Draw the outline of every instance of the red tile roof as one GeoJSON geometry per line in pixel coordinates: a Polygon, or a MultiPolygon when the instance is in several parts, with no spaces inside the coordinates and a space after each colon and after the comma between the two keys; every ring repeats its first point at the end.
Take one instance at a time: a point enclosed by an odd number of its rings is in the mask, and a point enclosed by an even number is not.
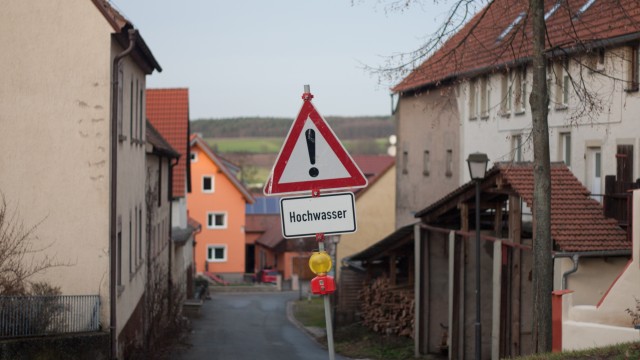
{"type": "MultiPolygon", "coordinates": [[[[551,233],[557,247],[565,252],[631,249],[631,244],[627,239],[626,232],[619,227],[616,220],[605,218],[600,204],[588,196],[589,192],[563,163],[553,163],[551,169],[551,233]]],[[[532,163],[500,163],[496,165],[503,176],[515,191],[519,194],[529,207],[533,209],[533,168],[532,163]]]]}
{"type": "Polygon", "coordinates": [[[358,189],[354,192],[357,198],[368,189],[384,174],[395,164],[395,157],[384,155],[354,155],[353,159],[368,181],[368,186],[364,188],[358,189]]]}
{"type": "MultiPolygon", "coordinates": [[[[577,179],[564,163],[551,163],[551,235],[557,250],[570,252],[589,251],[630,250],[632,243],[628,241],[626,232],[619,227],[616,220],[607,218],[603,214],[603,209],[598,202],[589,197],[589,192],[577,179]]],[[[496,187],[499,181],[502,189],[509,187],[523,199],[529,208],[533,209],[533,166],[532,162],[514,163],[497,163],[487,174],[481,185],[483,189],[496,187]]],[[[416,217],[421,218],[428,223],[437,223],[437,218],[453,212],[459,212],[458,208],[459,202],[468,201],[475,197],[474,182],[468,182],[417,213],[416,217]]],[[[499,191],[482,193],[486,197],[499,195],[499,191]]]]}
{"type": "MultiPolygon", "coordinates": [[[[496,0],[491,2],[442,45],[438,50],[393,88],[394,92],[403,92],[417,89],[424,86],[434,86],[444,81],[472,76],[485,72],[493,71],[522,62],[528,62],[532,53],[532,37],[530,27],[531,19],[527,17],[529,0],[496,0]],[[523,13],[521,20],[507,33],[506,29],[523,13]],[[506,33],[503,39],[499,39],[502,33],[506,33]]],[[[572,49],[581,44],[589,44],[595,46],[605,46],[640,38],[640,3],[635,0],[597,0],[581,14],[577,15],[580,9],[588,0],[559,0],[546,2],[546,13],[549,13],[554,5],[560,4],[556,11],[549,16],[547,22],[547,50],[572,49]]]]}
{"type": "Polygon", "coordinates": [[[177,165],[173,169],[173,197],[183,197],[186,195],[189,160],[189,98],[188,89],[184,88],[177,88],[175,89],[147,89],[146,106],[146,111],[147,117],[152,124],[175,150],[181,155],[177,165]]]}

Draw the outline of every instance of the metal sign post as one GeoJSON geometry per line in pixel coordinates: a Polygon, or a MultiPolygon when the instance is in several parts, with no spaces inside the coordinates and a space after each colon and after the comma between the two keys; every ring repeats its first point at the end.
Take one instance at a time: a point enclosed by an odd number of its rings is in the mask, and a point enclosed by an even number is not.
{"type": "Polygon", "coordinates": [[[304,85],[303,105],[289,132],[263,190],[265,195],[311,193],[311,197],[307,196],[300,196],[281,199],[280,205],[283,234],[285,238],[309,237],[315,235],[319,251],[313,253],[309,259],[309,267],[317,276],[310,281],[311,292],[323,297],[329,359],[335,360],[335,354],[330,300],[328,296],[336,290],[335,279],[328,274],[332,266],[332,259],[325,250],[325,235],[356,232],[355,201],[353,193],[330,193],[320,197],[320,190],[341,190],[367,187],[368,181],[326,122],[311,103],[312,96],[309,85],[304,85]]]}
{"type": "MultiPolygon", "coordinates": [[[[335,354],[333,336],[332,322],[331,309],[330,299],[329,298],[330,294],[322,294],[324,304],[325,320],[327,336],[327,341],[329,356],[330,360],[335,360],[335,354]]],[[[318,241],[319,251],[324,253],[325,249],[325,245],[324,243],[325,237],[323,233],[317,233],[316,236],[316,240],[318,241]]]]}

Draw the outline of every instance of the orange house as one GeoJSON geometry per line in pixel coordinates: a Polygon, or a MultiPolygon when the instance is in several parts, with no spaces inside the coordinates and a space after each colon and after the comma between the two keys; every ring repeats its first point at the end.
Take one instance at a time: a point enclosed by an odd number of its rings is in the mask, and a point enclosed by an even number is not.
{"type": "Polygon", "coordinates": [[[192,192],[187,195],[187,204],[190,217],[202,224],[202,231],[196,235],[195,260],[197,273],[210,272],[220,276],[225,280],[231,282],[242,282],[245,271],[245,226],[246,222],[245,207],[247,203],[253,203],[253,197],[221,158],[216,155],[200,136],[192,135],[190,141],[190,148],[192,192]]]}

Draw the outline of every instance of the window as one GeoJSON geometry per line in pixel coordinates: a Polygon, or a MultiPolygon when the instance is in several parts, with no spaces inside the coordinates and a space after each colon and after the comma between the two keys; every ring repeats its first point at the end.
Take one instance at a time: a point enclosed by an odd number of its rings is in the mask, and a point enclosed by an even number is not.
{"type": "Polygon", "coordinates": [[[129,222],[129,273],[130,275],[133,271],[132,258],[133,248],[132,250],[133,236],[133,229],[132,227],[133,225],[131,213],[130,211],[129,222]]]}
{"type": "Polygon", "coordinates": [[[589,7],[596,1],[594,0],[586,0],[586,1],[583,5],[574,15],[572,19],[573,20],[575,20],[579,18],[585,11],[589,9],[589,7]]]}
{"type": "Polygon", "coordinates": [[[124,77],[122,68],[120,66],[118,77],[118,90],[117,107],[118,105],[117,120],[119,141],[124,141],[126,138],[123,131],[123,85],[124,77]]]}
{"type": "Polygon", "coordinates": [[[523,161],[522,150],[522,136],[518,134],[519,135],[512,135],[511,139],[512,145],[512,161],[519,162],[523,161]]]}
{"type": "Polygon", "coordinates": [[[497,39],[497,43],[501,41],[510,33],[513,28],[517,26],[524,17],[526,14],[526,12],[521,12],[507,28],[501,33],[497,39]]]}
{"type": "Polygon", "coordinates": [[[545,21],[549,19],[558,9],[561,5],[562,0],[560,0],[545,14],[544,19],[545,21]]]}
{"type": "Polygon", "coordinates": [[[190,152],[190,160],[193,164],[194,163],[198,161],[198,153],[196,152],[190,152]]]}
{"type": "Polygon", "coordinates": [[[429,176],[429,170],[430,154],[428,150],[425,150],[423,154],[423,175],[425,176],[429,176]]]}
{"type": "Polygon", "coordinates": [[[227,219],[226,213],[222,212],[217,213],[215,212],[211,212],[207,214],[207,227],[210,229],[222,229],[227,227],[227,226],[226,217],[227,219]]]}
{"type": "Polygon", "coordinates": [[[225,245],[209,245],[207,249],[207,261],[212,262],[226,262],[227,260],[227,246],[225,245]]]}
{"type": "Polygon", "coordinates": [[[588,56],[586,60],[586,66],[590,73],[597,72],[604,72],[605,68],[605,48],[599,48],[593,50],[588,56]]]}
{"type": "Polygon", "coordinates": [[[453,166],[453,156],[451,148],[446,151],[446,169],[445,176],[450,177],[454,174],[452,172],[453,166]]]}
{"type": "Polygon", "coordinates": [[[212,175],[203,175],[202,180],[202,191],[205,193],[213,193],[214,191],[214,176],[212,175]]]}
{"type": "Polygon", "coordinates": [[[130,108],[130,138],[132,142],[133,140],[133,134],[134,136],[133,128],[134,124],[133,117],[133,77],[130,82],[130,104],[129,102],[130,108]]]}
{"type": "Polygon", "coordinates": [[[116,275],[117,285],[120,286],[122,285],[122,217],[119,215],[117,219],[117,245],[116,243],[117,249],[117,267],[116,271],[117,271],[116,275]]]}
{"type": "Polygon", "coordinates": [[[554,92],[556,105],[556,109],[565,109],[568,102],[569,92],[569,86],[570,80],[568,74],[568,61],[566,59],[560,62],[556,62],[553,67],[555,78],[555,83],[554,92]]]}
{"type": "Polygon", "coordinates": [[[157,186],[158,187],[157,194],[157,206],[161,208],[162,200],[162,174],[163,160],[164,159],[160,158],[159,163],[158,175],[157,186]]]}
{"type": "Polygon", "coordinates": [[[571,133],[560,133],[562,157],[561,155],[561,158],[569,168],[571,165],[571,133]]]}
{"type": "Polygon", "coordinates": [[[520,114],[524,112],[526,108],[526,67],[522,67],[516,72],[514,88],[515,94],[514,104],[515,102],[515,110],[516,114],[520,114]]]}
{"type": "Polygon", "coordinates": [[[404,174],[408,174],[408,151],[406,150],[404,150],[402,154],[402,173],[404,174]]]}
{"type": "Polygon", "coordinates": [[[141,263],[142,257],[142,244],[143,240],[142,231],[142,206],[140,206],[138,210],[138,259],[141,263]]]}
{"type": "MultiPolygon", "coordinates": [[[[143,103],[144,105],[143,99],[144,93],[143,89],[139,89],[138,91],[139,95],[138,100],[138,104],[139,128],[139,139],[142,141],[144,138],[144,130],[143,132],[145,122],[144,120],[143,103]]],[[[138,89],[138,81],[136,82],[137,86],[136,86],[138,89]]]]}
{"type": "Polygon", "coordinates": [[[638,91],[640,82],[639,75],[639,63],[640,59],[639,52],[639,48],[637,45],[631,48],[631,53],[628,71],[628,80],[629,78],[628,84],[627,91],[638,91]]]}
{"type": "Polygon", "coordinates": [[[568,105],[569,99],[569,95],[570,81],[569,76],[565,73],[563,80],[563,96],[562,103],[565,107],[568,105]]]}
{"type": "Polygon", "coordinates": [[[488,77],[485,76],[480,79],[480,114],[481,118],[488,118],[489,114],[488,113],[490,105],[489,103],[490,95],[490,89],[488,85],[488,77]]]}
{"type": "Polygon", "coordinates": [[[472,79],[469,84],[469,119],[474,120],[477,118],[478,114],[479,99],[478,98],[477,83],[476,79],[472,79]]]}
{"type": "Polygon", "coordinates": [[[501,81],[501,102],[500,111],[502,115],[509,115],[511,111],[512,93],[512,89],[509,83],[510,77],[510,73],[506,72],[502,74],[501,81]]]}

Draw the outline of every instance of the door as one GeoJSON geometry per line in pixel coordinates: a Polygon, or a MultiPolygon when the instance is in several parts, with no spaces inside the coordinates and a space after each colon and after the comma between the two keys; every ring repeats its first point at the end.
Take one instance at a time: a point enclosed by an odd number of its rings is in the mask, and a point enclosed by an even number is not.
{"type": "Polygon", "coordinates": [[[602,202],[602,178],[601,147],[590,147],[587,149],[586,160],[586,172],[587,170],[586,179],[588,188],[591,193],[591,197],[597,201],[602,202]]]}

